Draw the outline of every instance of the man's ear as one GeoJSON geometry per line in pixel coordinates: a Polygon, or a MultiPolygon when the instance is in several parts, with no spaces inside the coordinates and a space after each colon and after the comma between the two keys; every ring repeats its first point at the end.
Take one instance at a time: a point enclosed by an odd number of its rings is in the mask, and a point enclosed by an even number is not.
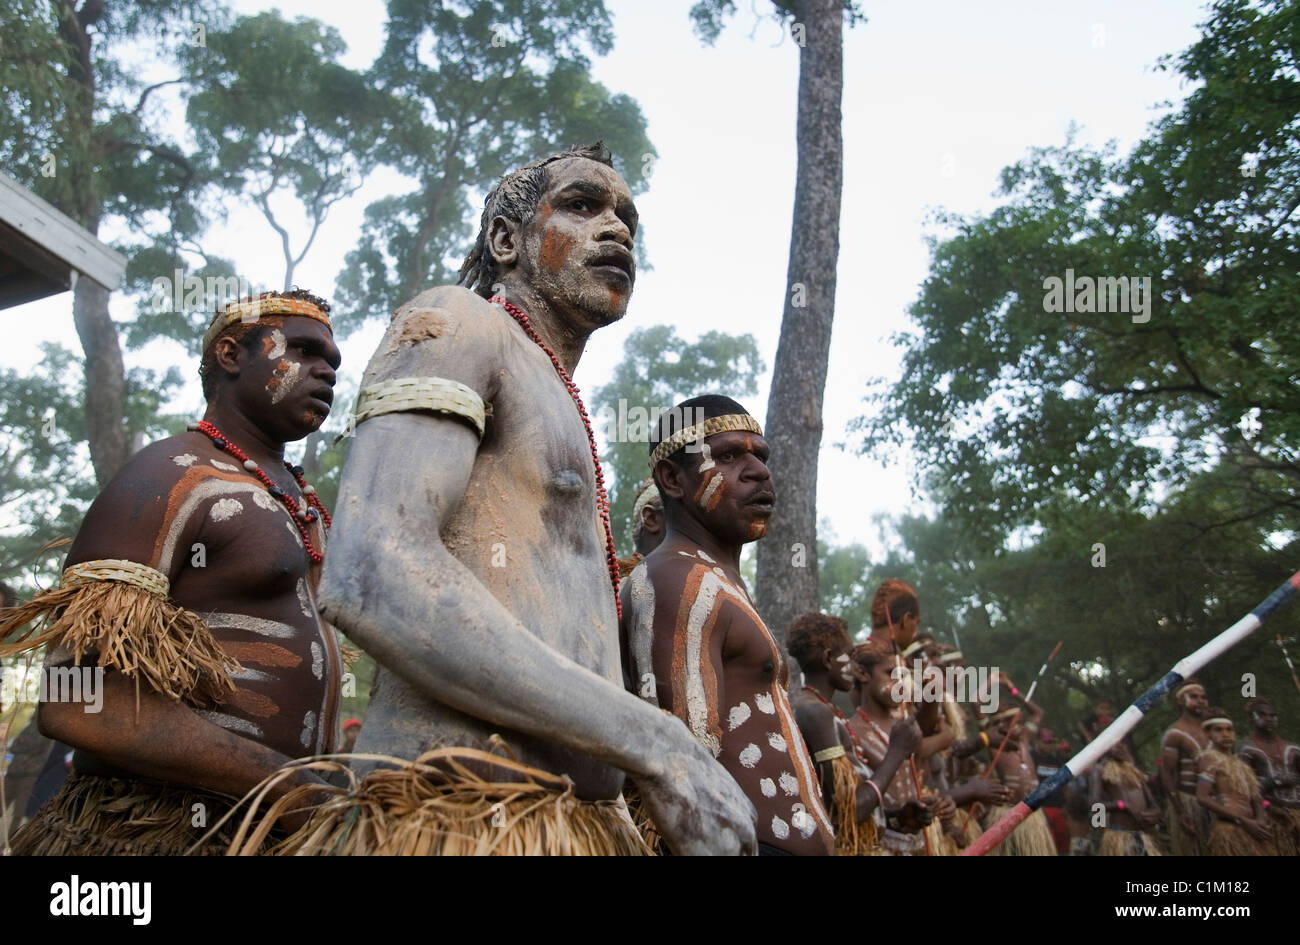
{"type": "Polygon", "coordinates": [[[233,337],[228,335],[215,340],[213,347],[213,354],[214,360],[220,370],[232,376],[238,376],[241,372],[247,352],[233,337]]]}
{"type": "Polygon", "coordinates": [[[509,268],[517,265],[519,259],[521,235],[519,224],[503,216],[497,216],[493,220],[489,228],[486,248],[499,268],[509,268]]]}
{"type": "Polygon", "coordinates": [[[641,517],[643,530],[652,534],[658,534],[663,531],[664,520],[662,512],[657,508],[651,505],[647,505],[642,508],[641,517]]]}
{"type": "Polygon", "coordinates": [[[663,459],[658,462],[654,471],[654,477],[658,486],[666,497],[680,502],[685,500],[689,487],[686,471],[676,463],[668,459],[663,459]]]}

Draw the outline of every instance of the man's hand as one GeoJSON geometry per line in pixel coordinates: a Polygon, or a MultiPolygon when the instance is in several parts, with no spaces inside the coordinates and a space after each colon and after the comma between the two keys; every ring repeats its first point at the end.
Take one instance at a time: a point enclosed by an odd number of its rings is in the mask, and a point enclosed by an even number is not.
{"type": "Polygon", "coordinates": [[[1010,788],[999,782],[980,778],[982,779],[973,779],[972,783],[976,785],[976,798],[980,801],[987,804],[1001,805],[1010,804],[1014,795],[1010,788]]]}
{"type": "Polygon", "coordinates": [[[891,729],[888,746],[889,750],[895,750],[905,757],[913,755],[919,749],[922,739],[922,735],[919,724],[914,717],[910,716],[904,719],[897,720],[891,729]]]}
{"type": "Polygon", "coordinates": [[[922,801],[910,800],[895,813],[899,823],[905,831],[914,832],[922,830],[934,820],[935,798],[927,798],[922,801]]]}
{"type": "Polygon", "coordinates": [[[957,808],[955,803],[950,796],[945,794],[939,796],[934,809],[934,814],[941,822],[948,823],[952,821],[956,813],[957,808]]]}
{"type": "Polygon", "coordinates": [[[755,808],[729,773],[681,726],[679,745],[663,762],[661,774],[636,779],[637,787],[655,825],[675,855],[753,855],[757,852],[755,828],[757,817],[755,808]]]}
{"type": "Polygon", "coordinates": [[[1272,835],[1272,829],[1266,818],[1261,817],[1259,820],[1243,818],[1241,824],[1253,838],[1260,841],[1268,841],[1272,835]]]}

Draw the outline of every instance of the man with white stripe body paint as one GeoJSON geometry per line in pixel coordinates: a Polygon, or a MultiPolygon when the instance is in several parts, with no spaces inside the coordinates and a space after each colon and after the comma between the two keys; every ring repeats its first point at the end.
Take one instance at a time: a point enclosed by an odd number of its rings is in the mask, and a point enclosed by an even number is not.
{"type": "MultiPolygon", "coordinates": [[[[4,652],[48,644],[50,665],[69,665],[82,645],[81,665],[105,665],[102,712],[87,712],[75,702],[42,702],[38,721],[43,734],[75,746],[74,773],[64,787],[13,840],[15,853],[79,855],[178,854],[205,835],[232,802],[294,758],[333,751],[342,669],[333,631],[319,619],[313,596],[320,568],[309,552],[324,552],[325,520],[301,485],[301,471],[285,467],[283,447],[319,428],[329,414],[340,354],[333,340],[326,303],[301,290],[233,303],[217,315],[205,336],[200,370],[207,406],[204,425],[154,443],[134,455],[94,501],[68,554],[63,581],[0,628],[0,637],[43,614],[50,627],[4,652]],[[124,627],[115,638],[88,632],[85,627],[118,620],[124,627]],[[254,464],[298,508],[298,517],[250,467],[254,464]],[[179,683],[181,665],[198,666],[195,685],[179,683]],[[168,648],[166,624],[188,628],[168,648]],[[163,616],[153,625],[139,616],[152,607],[163,616]],[[98,611],[82,603],[109,590],[98,611]],[[78,607],[83,616],[75,627],[67,614],[78,607]]],[[[272,790],[272,797],[319,779],[301,771],[272,790]]],[[[282,817],[279,825],[292,830],[306,820],[306,811],[282,817]]],[[[206,841],[199,853],[224,852],[224,834],[206,841]]]]}
{"type": "Polygon", "coordinates": [[[768,447],[757,422],[735,400],[714,394],[687,400],[662,416],[651,439],[651,466],[663,500],[667,531],[662,543],[631,573],[622,590],[625,673],[641,697],[679,717],[738,783],[756,809],[759,855],[826,855],[834,851],[834,832],[823,803],[816,773],[787,698],[789,664],[756,611],[738,566],[742,545],[764,536],[776,496],[766,464],[768,447]]]}

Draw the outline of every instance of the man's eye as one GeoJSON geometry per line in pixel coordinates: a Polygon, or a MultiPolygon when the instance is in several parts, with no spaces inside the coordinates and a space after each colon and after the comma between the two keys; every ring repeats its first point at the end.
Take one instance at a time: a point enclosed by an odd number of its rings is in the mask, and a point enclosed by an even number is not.
{"type": "Polygon", "coordinates": [[[579,211],[585,211],[590,208],[590,204],[588,200],[580,198],[570,201],[570,208],[579,211]]]}

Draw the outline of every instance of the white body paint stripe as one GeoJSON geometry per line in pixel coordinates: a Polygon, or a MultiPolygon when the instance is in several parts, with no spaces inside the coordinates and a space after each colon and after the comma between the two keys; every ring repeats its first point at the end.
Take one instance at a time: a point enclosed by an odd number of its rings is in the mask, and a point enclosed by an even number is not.
{"type": "Polygon", "coordinates": [[[263,730],[252,722],[223,713],[205,710],[196,710],[196,714],[208,721],[226,730],[260,739],[263,735],[263,730]]]}
{"type": "Polygon", "coordinates": [[[720,750],[717,740],[708,730],[708,706],[701,668],[703,628],[712,612],[719,590],[728,593],[758,620],[747,602],[729,583],[724,582],[710,571],[703,574],[698,593],[690,608],[687,625],[685,688],[688,727],[699,741],[711,749],[716,757],[720,750]]]}
{"type": "Polygon", "coordinates": [[[218,496],[250,493],[265,490],[260,482],[232,482],[224,479],[210,478],[196,485],[185,499],[172,522],[164,542],[157,569],[164,574],[170,574],[173,557],[181,534],[197,507],[207,500],[218,496]]]}
{"type": "MultiPolygon", "coordinates": [[[[628,644],[632,659],[633,680],[639,684],[647,673],[653,674],[652,650],[655,609],[655,593],[653,584],[648,575],[648,568],[640,562],[629,577],[629,596],[634,608],[635,617],[630,626],[628,644]]],[[[641,693],[642,699],[658,707],[657,687],[651,687],[649,694],[641,693]]]]}
{"type": "Polygon", "coordinates": [[[197,614],[209,627],[241,629],[262,636],[278,638],[292,638],[302,632],[297,628],[282,622],[235,613],[214,613],[210,612],[197,614]]]}

